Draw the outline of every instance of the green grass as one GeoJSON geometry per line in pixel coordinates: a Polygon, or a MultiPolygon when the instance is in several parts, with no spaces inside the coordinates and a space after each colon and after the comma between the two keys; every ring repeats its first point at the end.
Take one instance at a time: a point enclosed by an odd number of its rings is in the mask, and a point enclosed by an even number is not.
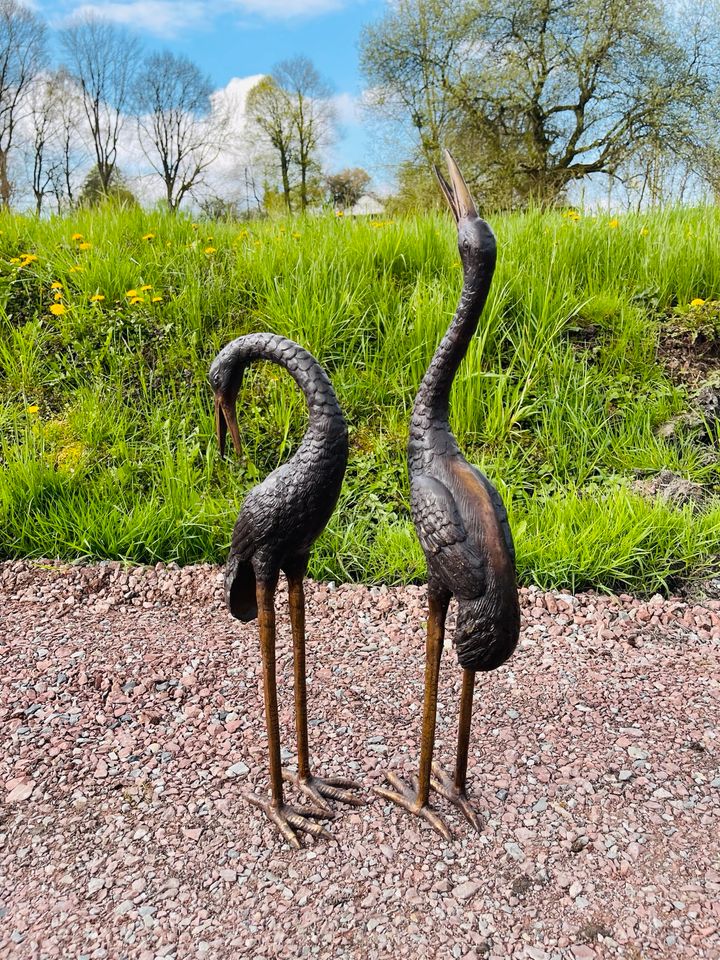
{"type": "MultiPolygon", "coordinates": [[[[381,225],[324,218],[240,226],[113,209],[47,221],[4,215],[0,227],[0,556],[118,557],[140,562],[223,560],[243,491],[293,453],[305,426],[304,402],[289,377],[277,368],[261,364],[248,379],[238,407],[248,462],[218,460],[206,372],[216,351],[232,337],[267,329],[291,337],[310,349],[328,369],[351,427],[351,458],[339,507],[314,552],[311,572],[318,577],[394,583],[422,580],[425,564],[408,515],[404,450],[409,410],[422,375],[453,313],[461,283],[453,225],[448,217],[421,217],[381,225]],[[63,283],[63,315],[51,314],[53,280],[63,283]],[[125,293],[133,288],[146,299],[133,305],[125,293]],[[93,246],[80,251],[75,231],[93,246]]],[[[490,300],[452,395],[453,426],[469,458],[489,474],[507,501],[516,535],[521,579],[547,586],[619,588],[650,592],[706,570],[716,561],[720,539],[720,499],[695,512],[643,500],[629,489],[637,471],[673,470],[718,492],[718,464],[693,432],[663,441],[656,428],[688,407],[688,395],[670,382],[655,356],[662,320],[675,311],[692,318],[691,299],[720,300],[720,212],[704,208],[622,218],[615,229],[604,216],[579,220],[538,212],[492,218],[499,244],[499,262],[490,300]]]]}

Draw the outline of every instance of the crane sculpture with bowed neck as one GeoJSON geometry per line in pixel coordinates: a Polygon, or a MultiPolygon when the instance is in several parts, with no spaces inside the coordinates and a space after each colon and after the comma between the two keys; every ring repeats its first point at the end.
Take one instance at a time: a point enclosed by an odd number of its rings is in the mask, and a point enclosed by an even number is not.
{"type": "Polygon", "coordinates": [[[309,415],[308,428],[295,455],[247,494],[235,525],[225,573],[225,598],[232,616],[246,622],[258,618],[262,659],[265,712],[269,751],[271,800],[263,800],[251,792],[246,799],[264,811],[292,846],[300,847],[296,830],[327,838],[331,835],[315,820],[335,816],[327,798],[360,806],[364,801],[350,792],[360,785],[347,779],[320,779],[311,774],[309,759],[305,659],[305,607],[303,583],[312,544],[323,531],[337,503],[347,462],[348,442],[346,423],[328,376],[312,355],[294,342],[278,335],[262,333],[243,336],[226,345],[211,364],[209,378],[215,397],[215,418],[219,446],[223,455],[228,431],[239,456],[241,445],[236,413],[237,398],[246,368],[255,361],[266,360],[284,367],[305,394],[309,415]],[[275,663],[275,592],[281,570],[287,577],[293,647],[298,768],[297,774],[282,769],[281,762],[275,663]],[[312,802],[297,809],[285,804],[282,780],[294,783],[312,802]]]}
{"type": "Polygon", "coordinates": [[[438,179],[457,224],[459,250],[465,277],[456,314],[434,355],[417,394],[411,416],[408,455],[412,515],[416,531],[427,560],[429,616],[427,630],[424,705],[418,781],[410,787],[390,771],[386,776],[393,789],[376,788],[377,793],[429,822],[446,841],[452,837],[446,825],[429,804],[430,784],[459,809],[478,832],[482,823],[466,797],[466,778],[475,672],[497,669],[511,656],[519,639],[520,615],[515,569],[515,552],[507,515],[499,494],[486,477],[465,460],[449,427],[449,397],[453,381],[475,332],[488,295],[496,260],[496,242],[490,227],[479,216],[457,164],[448,152],[449,184],[436,167],[438,179]],[[433,760],[439,670],[448,604],[453,595],[457,600],[458,612],[454,643],[463,673],[455,773],[451,779],[433,760]]]}

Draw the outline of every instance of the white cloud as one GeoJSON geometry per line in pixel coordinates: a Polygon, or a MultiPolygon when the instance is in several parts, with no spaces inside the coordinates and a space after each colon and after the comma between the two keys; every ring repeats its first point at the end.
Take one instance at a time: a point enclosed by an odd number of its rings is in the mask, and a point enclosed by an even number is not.
{"type": "Polygon", "coordinates": [[[97,2],[65,3],[65,8],[70,10],[65,20],[92,14],[138,30],[151,33],[163,38],[172,37],[190,29],[200,27],[211,28],[213,20],[223,13],[234,13],[269,20],[281,20],[317,16],[340,9],[358,0],[95,0],[97,2]]]}
{"type": "Polygon", "coordinates": [[[311,17],[334,11],[349,5],[341,0],[233,0],[232,6],[244,13],[257,15],[267,19],[288,19],[296,17],[311,17]]]}
{"type": "Polygon", "coordinates": [[[197,0],[129,0],[129,2],[83,3],[73,9],[71,19],[88,15],[94,15],[140,31],[152,33],[162,37],[172,37],[189,28],[199,26],[207,21],[207,4],[197,0]]]}
{"type": "Polygon", "coordinates": [[[344,125],[354,125],[360,122],[359,111],[360,99],[348,93],[341,93],[332,97],[332,103],[335,109],[339,122],[344,125]]]}

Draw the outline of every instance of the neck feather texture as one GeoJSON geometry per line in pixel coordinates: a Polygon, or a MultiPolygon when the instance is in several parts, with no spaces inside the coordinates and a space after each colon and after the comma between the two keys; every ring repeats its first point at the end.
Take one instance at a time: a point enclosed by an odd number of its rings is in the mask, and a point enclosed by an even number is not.
{"type": "Polygon", "coordinates": [[[319,431],[330,439],[338,435],[347,436],[346,423],[330,380],[322,367],[310,353],[295,342],[276,334],[258,333],[240,337],[225,347],[230,361],[244,367],[256,361],[268,361],[283,367],[293,378],[303,393],[307,402],[309,417],[308,433],[319,431]]]}
{"type": "Polygon", "coordinates": [[[494,269],[494,261],[482,268],[466,269],[461,299],[451,324],[436,351],[422,381],[416,397],[411,420],[411,438],[417,432],[423,432],[432,423],[447,425],[449,413],[449,400],[451,388],[458,369],[467,352],[471,340],[476,331],[479,319],[487,298],[494,269]]]}

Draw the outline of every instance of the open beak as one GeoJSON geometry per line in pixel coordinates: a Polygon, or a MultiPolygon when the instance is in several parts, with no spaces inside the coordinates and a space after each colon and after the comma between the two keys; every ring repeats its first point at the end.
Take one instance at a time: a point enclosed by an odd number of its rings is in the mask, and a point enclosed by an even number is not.
{"type": "Polygon", "coordinates": [[[457,222],[464,218],[471,216],[478,216],[474,203],[459,167],[447,149],[445,153],[449,172],[450,182],[449,184],[438,167],[434,167],[437,178],[456,221],[457,222]]]}
{"type": "Polygon", "coordinates": [[[237,456],[242,456],[242,448],[236,414],[235,404],[227,404],[221,394],[215,394],[214,400],[215,406],[215,419],[216,433],[220,450],[220,456],[224,459],[227,434],[229,430],[237,456]]]}

